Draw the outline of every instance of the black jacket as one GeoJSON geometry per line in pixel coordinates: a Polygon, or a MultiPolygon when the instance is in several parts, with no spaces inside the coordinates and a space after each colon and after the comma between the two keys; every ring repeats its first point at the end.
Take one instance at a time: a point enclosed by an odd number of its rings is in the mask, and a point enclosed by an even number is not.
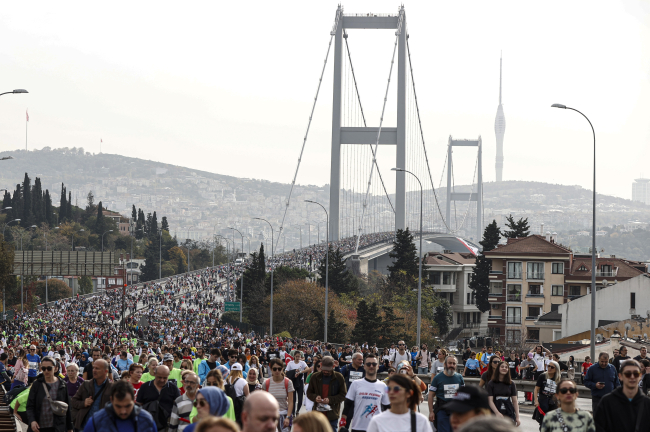
{"type": "MultiPolygon", "coordinates": [[[[31,427],[31,423],[35,421],[39,422],[41,411],[41,406],[45,403],[46,395],[43,385],[45,382],[42,374],[33,382],[28,398],[26,408],[26,412],[28,419],[28,431],[32,431],[31,427]]],[[[53,415],[54,421],[53,426],[56,432],[64,432],[73,429],[73,426],[70,409],[70,403],[68,395],[67,387],[64,381],[58,378],[59,386],[56,400],[68,404],[68,409],[65,417],[53,415]]],[[[50,384],[46,384],[47,387],[50,388],[50,384]]]]}
{"type": "Polygon", "coordinates": [[[635,432],[637,422],[638,414],[642,416],[639,429],[639,432],[646,432],[650,431],[650,398],[643,395],[640,388],[636,395],[630,402],[623,392],[622,387],[618,387],[602,398],[596,410],[594,417],[597,432],[635,432]]]}

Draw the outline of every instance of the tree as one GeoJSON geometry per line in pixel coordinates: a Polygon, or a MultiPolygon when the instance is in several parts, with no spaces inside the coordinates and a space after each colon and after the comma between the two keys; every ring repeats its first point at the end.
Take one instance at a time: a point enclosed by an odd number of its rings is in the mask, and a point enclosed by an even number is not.
{"type": "MultiPolygon", "coordinates": [[[[47,298],[48,302],[53,302],[62,299],[72,297],[72,289],[62,281],[58,279],[48,279],[47,284],[47,298]]],[[[40,303],[45,303],[46,299],[46,285],[44,280],[36,282],[34,292],[33,294],[38,296],[40,299],[40,303]]],[[[92,282],[90,282],[90,292],[92,292],[92,282]]],[[[82,277],[79,282],[81,291],[81,282],[82,277]]]]}
{"type": "Polygon", "coordinates": [[[177,274],[187,272],[187,261],[186,256],[183,250],[179,246],[174,246],[168,251],[169,257],[169,261],[175,263],[176,272],[177,274]]]}
{"type": "Polygon", "coordinates": [[[169,225],[166,216],[163,216],[161,224],[161,230],[169,232],[169,225]]]}
{"type": "MultiPolygon", "coordinates": [[[[346,260],[343,259],[343,254],[338,247],[335,252],[330,245],[328,252],[329,256],[329,270],[327,275],[328,283],[328,287],[338,294],[350,294],[357,286],[355,277],[352,273],[348,271],[346,264],[346,260]]],[[[321,286],[325,286],[326,274],[325,268],[326,260],[322,260],[318,270],[319,277],[319,283],[321,286]]]]}
{"type": "MultiPolygon", "coordinates": [[[[13,291],[11,288],[16,286],[16,278],[12,275],[14,256],[14,248],[0,236],[0,286],[2,286],[3,292],[3,298],[10,299],[11,297],[9,293],[13,291]]],[[[11,302],[6,302],[7,304],[11,304],[11,302]]]]}
{"type": "Polygon", "coordinates": [[[516,222],[511,214],[507,219],[506,225],[510,230],[503,233],[504,237],[509,238],[519,238],[528,237],[530,234],[530,228],[528,224],[528,219],[521,218],[516,222]]]}
{"type": "Polygon", "coordinates": [[[451,321],[452,317],[452,313],[450,303],[445,299],[440,298],[434,314],[434,320],[438,327],[439,335],[445,335],[449,332],[449,328],[451,321]]]}
{"type": "Polygon", "coordinates": [[[81,276],[79,279],[79,294],[89,294],[93,292],[93,288],[92,279],[88,276],[81,276]]]}
{"type": "MultiPolygon", "coordinates": [[[[100,201],[97,206],[97,217],[95,223],[95,228],[94,232],[99,235],[102,235],[104,232],[104,225],[103,206],[102,201],[100,201]]],[[[89,197],[89,205],[90,203],[90,198],[92,197],[89,197]]],[[[89,195],[91,195],[90,192],[89,195]]]]}
{"type": "Polygon", "coordinates": [[[137,216],[137,214],[135,205],[132,205],[132,211],[131,218],[134,223],[136,222],[138,214],[137,216]]]}
{"type": "Polygon", "coordinates": [[[257,267],[252,267],[256,273],[255,277],[255,281],[259,283],[260,282],[264,282],[266,278],[266,267],[264,246],[263,242],[260,246],[258,258],[257,263],[257,267]]]}
{"type": "Polygon", "coordinates": [[[62,184],[60,197],[59,216],[59,223],[64,222],[67,218],[67,202],[66,198],[67,194],[66,189],[63,183],[62,184]]]}
{"type": "Polygon", "coordinates": [[[23,204],[21,220],[20,224],[24,227],[28,227],[34,224],[34,221],[32,207],[32,195],[31,180],[26,172],[25,174],[22,187],[23,197],[23,204]]]}
{"type": "Polygon", "coordinates": [[[403,319],[396,316],[392,307],[388,306],[382,306],[382,309],[384,316],[381,321],[380,328],[380,340],[385,347],[397,341],[401,336],[398,330],[402,327],[403,319]]]}
{"type": "Polygon", "coordinates": [[[146,240],[145,253],[145,263],[142,268],[142,272],[141,277],[142,281],[149,281],[153,280],[158,279],[159,275],[159,262],[160,258],[159,249],[159,244],[158,239],[153,240],[149,239],[150,240],[146,240]]]}
{"type": "Polygon", "coordinates": [[[483,240],[479,243],[483,246],[483,250],[476,258],[475,265],[473,269],[473,274],[469,286],[474,292],[477,307],[481,312],[485,312],[489,311],[491,307],[489,301],[489,289],[490,281],[489,277],[491,270],[491,260],[485,257],[484,253],[494,249],[498,244],[501,233],[494,219],[484,230],[483,240]]]}
{"type": "Polygon", "coordinates": [[[138,214],[136,224],[136,228],[135,237],[139,240],[143,238],[145,234],[144,233],[145,229],[146,221],[144,213],[141,209],[138,209],[138,214]]]}
{"type": "Polygon", "coordinates": [[[381,326],[381,317],[379,313],[378,307],[375,303],[367,304],[365,300],[361,300],[358,305],[357,308],[356,324],[352,333],[352,339],[359,342],[367,342],[370,344],[376,343],[380,335],[379,331],[381,326]]]}
{"type": "Polygon", "coordinates": [[[412,235],[408,227],[404,230],[398,229],[397,231],[393,249],[388,256],[396,261],[388,267],[389,273],[389,281],[392,283],[400,283],[406,278],[407,284],[411,285],[417,280],[418,276],[419,264],[416,247],[414,243],[412,235]]]}

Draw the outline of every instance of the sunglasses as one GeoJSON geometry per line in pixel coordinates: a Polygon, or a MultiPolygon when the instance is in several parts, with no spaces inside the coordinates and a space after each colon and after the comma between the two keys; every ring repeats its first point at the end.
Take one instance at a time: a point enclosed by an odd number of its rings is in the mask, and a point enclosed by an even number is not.
{"type": "Polygon", "coordinates": [[[548,366],[549,371],[551,369],[553,369],[554,371],[555,367],[553,366],[548,366]]]}
{"type": "Polygon", "coordinates": [[[636,378],[637,378],[642,374],[638,371],[627,371],[622,374],[627,378],[631,378],[629,377],[633,376],[636,378]]]}
{"type": "Polygon", "coordinates": [[[403,346],[406,344],[398,344],[398,346],[403,346]]]}
{"type": "Polygon", "coordinates": [[[55,368],[52,366],[46,366],[41,368],[44,371],[51,371],[55,368]]]}
{"type": "Polygon", "coordinates": [[[198,400],[198,399],[193,402],[193,406],[196,407],[198,406],[203,407],[207,406],[208,404],[205,399],[198,400]]]}
{"type": "Polygon", "coordinates": [[[393,392],[397,393],[401,391],[403,388],[399,386],[395,386],[391,387],[388,387],[388,393],[393,392]]]}
{"type": "Polygon", "coordinates": [[[560,389],[559,388],[559,393],[564,394],[568,393],[575,394],[577,391],[578,390],[574,387],[569,388],[565,387],[560,389]]]}
{"type": "Polygon", "coordinates": [[[371,367],[375,367],[379,364],[375,362],[369,362],[365,364],[367,365],[365,366],[371,367]]]}
{"type": "Polygon", "coordinates": [[[282,371],[282,368],[272,368],[272,371],[282,371]]]}

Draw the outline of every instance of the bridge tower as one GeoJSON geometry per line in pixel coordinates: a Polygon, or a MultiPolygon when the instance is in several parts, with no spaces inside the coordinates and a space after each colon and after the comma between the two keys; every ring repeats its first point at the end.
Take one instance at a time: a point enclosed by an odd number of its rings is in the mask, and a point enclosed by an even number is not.
{"type": "MultiPolygon", "coordinates": [[[[405,11],[402,5],[398,14],[392,15],[361,14],[343,15],[343,8],[339,6],[336,13],[337,24],[335,31],[332,129],[330,192],[329,236],[331,241],[340,240],[340,199],[341,177],[341,145],[346,144],[365,145],[376,144],[379,127],[342,127],[342,69],[343,39],[347,37],[346,29],[395,29],[398,37],[397,88],[397,127],[382,127],[378,144],[383,145],[396,145],[396,158],[395,167],[405,168],[406,162],[406,111],[407,49],[406,42],[407,36],[405,11]]],[[[404,229],[406,222],[406,173],[396,171],[395,229],[404,229]]]]}
{"type": "Polygon", "coordinates": [[[448,227],[448,232],[451,232],[451,207],[452,201],[462,201],[467,202],[472,201],[476,201],[477,212],[476,217],[476,236],[474,241],[477,245],[482,239],[483,232],[482,209],[482,190],[483,186],[482,181],[482,141],[480,136],[475,140],[454,140],[450,135],[448,144],[447,167],[447,188],[446,211],[446,219],[448,227]],[[464,193],[452,192],[453,150],[454,146],[463,147],[477,147],[477,192],[464,193]]]}

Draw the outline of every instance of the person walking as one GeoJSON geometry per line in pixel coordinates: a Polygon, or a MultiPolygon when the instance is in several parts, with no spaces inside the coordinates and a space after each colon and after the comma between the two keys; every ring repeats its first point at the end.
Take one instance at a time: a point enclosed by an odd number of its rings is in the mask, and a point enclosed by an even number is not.
{"type": "Polygon", "coordinates": [[[28,420],[28,431],[33,432],[58,432],[71,431],[73,427],[72,419],[70,411],[67,406],[64,416],[57,415],[53,406],[54,401],[66,403],[69,407],[69,399],[67,387],[64,381],[57,376],[58,372],[58,368],[56,360],[48,356],[44,356],[40,361],[40,367],[43,373],[35,378],[28,395],[26,413],[28,420]]]}
{"type": "Polygon", "coordinates": [[[611,392],[620,385],[619,378],[615,366],[609,363],[609,355],[604,352],[600,352],[598,359],[598,364],[589,367],[584,377],[583,384],[591,390],[592,400],[592,413],[595,413],[598,405],[603,397],[611,392]]]}
{"type": "Polygon", "coordinates": [[[519,408],[517,400],[517,389],[511,378],[511,372],[509,364],[505,361],[501,361],[498,366],[492,378],[488,383],[486,387],[488,394],[489,404],[491,409],[497,417],[507,417],[513,420],[516,426],[520,426],[519,412],[519,408]]]}
{"type": "Polygon", "coordinates": [[[550,361],[547,367],[547,371],[539,376],[534,391],[534,402],[535,410],[532,417],[541,425],[545,415],[552,410],[557,409],[557,402],[555,396],[561,377],[559,366],[555,361],[550,361]]]}
{"type": "Polygon", "coordinates": [[[189,418],[192,411],[194,401],[196,398],[198,387],[199,389],[198,375],[193,372],[185,372],[182,376],[183,386],[185,393],[179,397],[175,399],[172,409],[168,429],[170,432],[177,431],[183,431],[189,424],[189,418]]]}
{"type": "Polygon", "coordinates": [[[574,381],[567,378],[563,378],[558,385],[556,396],[560,403],[561,407],[546,414],[541,426],[541,432],[564,432],[567,430],[574,432],[596,432],[594,420],[589,412],[582,410],[578,410],[576,406],[577,394],[577,387],[574,381]]]}
{"type": "Polygon", "coordinates": [[[594,415],[597,432],[645,432],[650,431],[650,398],[643,395],[638,383],[642,372],[641,367],[637,361],[628,359],[620,363],[620,369],[619,378],[622,385],[603,397],[600,402],[594,415]]]}
{"type": "Polygon", "coordinates": [[[134,399],[135,391],[132,385],[127,381],[120,380],[113,386],[109,404],[104,408],[93,415],[86,424],[84,432],[106,431],[109,432],[128,431],[147,432],[157,432],[156,426],[151,414],[136,405],[134,399]]]}
{"type": "Polygon", "coordinates": [[[388,432],[401,431],[432,432],[430,424],[426,417],[417,411],[420,398],[420,391],[417,385],[411,380],[399,374],[395,374],[388,379],[388,395],[390,403],[390,409],[372,417],[368,425],[367,432],[388,432]]]}
{"type": "Polygon", "coordinates": [[[456,372],[457,361],[456,357],[450,355],[445,360],[445,367],[444,372],[435,376],[431,382],[428,395],[429,420],[435,424],[437,432],[451,432],[451,426],[448,412],[444,410],[444,406],[454,398],[460,387],[465,385],[464,379],[460,374],[456,372]]]}
{"type": "Polygon", "coordinates": [[[308,399],[315,403],[313,408],[318,411],[322,411],[327,417],[331,425],[334,432],[337,432],[337,424],[339,417],[341,403],[345,400],[347,390],[344,377],[341,373],[334,371],[334,362],[332,357],[323,357],[321,364],[321,372],[314,373],[311,377],[307,393],[308,399]]]}
{"type": "Polygon", "coordinates": [[[91,379],[85,381],[71,400],[71,405],[75,412],[74,426],[76,430],[83,430],[88,419],[96,412],[104,408],[110,401],[110,396],[113,384],[108,380],[109,366],[108,362],[102,359],[98,359],[92,362],[92,368],[88,365],[84,372],[91,372],[91,379]]]}
{"type": "MultiPolygon", "coordinates": [[[[291,428],[293,416],[294,398],[294,389],[292,381],[283,375],[284,363],[280,358],[277,357],[270,360],[269,365],[271,372],[271,377],[264,382],[264,390],[271,394],[277,400],[279,408],[279,428],[281,432],[289,432],[291,428]]],[[[327,358],[332,360],[332,357],[327,358]]]]}

